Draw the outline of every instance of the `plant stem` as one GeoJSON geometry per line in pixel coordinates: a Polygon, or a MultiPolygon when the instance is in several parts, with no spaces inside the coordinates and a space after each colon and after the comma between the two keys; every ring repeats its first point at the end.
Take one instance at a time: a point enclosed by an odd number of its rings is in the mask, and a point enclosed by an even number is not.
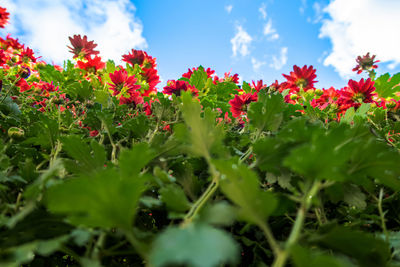
{"type": "Polygon", "coordinates": [[[219,181],[220,177],[219,173],[211,162],[211,158],[207,155],[206,160],[209,165],[210,171],[212,175],[212,180],[208,187],[207,188],[203,193],[199,199],[195,202],[185,217],[183,223],[182,221],[182,225],[185,225],[191,222],[205,204],[213,195],[217,189],[219,185],[219,181]]]}
{"type": "Polygon", "coordinates": [[[125,236],[130,243],[134,248],[139,255],[140,255],[143,260],[147,261],[147,253],[141,242],[138,240],[136,238],[132,231],[124,231],[125,236]]]}
{"type": "Polygon", "coordinates": [[[389,236],[386,225],[383,211],[382,207],[383,195],[383,188],[380,189],[380,190],[378,202],[378,209],[381,221],[381,226],[385,236],[386,242],[390,243],[389,242],[389,236]]]}
{"type": "Polygon", "coordinates": [[[293,226],[290,234],[288,239],[285,244],[285,250],[279,253],[274,262],[272,266],[275,267],[284,267],[289,256],[291,247],[296,244],[300,236],[304,223],[306,214],[310,207],[312,203],[313,198],[318,192],[320,188],[321,182],[315,180],[312,186],[304,195],[302,199],[300,208],[298,210],[295,222],[293,226]]]}
{"type": "Polygon", "coordinates": [[[106,131],[109,138],[110,142],[112,146],[111,162],[115,164],[117,163],[116,154],[117,150],[117,146],[114,142],[113,140],[109,129],[107,123],[106,123],[103,121],[104,128],[106,131]]]}
{"type": "Polygon", "coordinates": [[[266,238],[276,258],[277,257],[283,252],[281,248],[274,237],[272,232],[268,224],[263,222],[259,222],[258,225],[263,231],[266,238]]]}

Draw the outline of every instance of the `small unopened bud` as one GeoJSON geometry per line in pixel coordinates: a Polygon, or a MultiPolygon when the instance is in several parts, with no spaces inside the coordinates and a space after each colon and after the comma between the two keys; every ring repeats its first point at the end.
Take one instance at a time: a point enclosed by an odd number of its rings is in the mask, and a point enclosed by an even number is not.
{"type": "Polygon", "coordinates": [[[392,100],[391,100],[387,102],[386,103],[386,107],[389,109],[394,108],[396,106],[396,102],[392,100]]]}
{"type": "Polygon", "coordinates": [[[319,89],[316,89],[315,92],[316,95],[319,96],[320,96],[324,93],[323,90],[319,89]]]}
{"type": "Polygon", "coordinates": [[[297,100],[298,96],[297,94],[292,94],[291,96],[290,94],[290,99],[293,100],[297,100]]]}
{"type": "Polygon", "coordinates": [[[10,138],[17,139],[22,138],[24,135],[25,134],[23,129],[16,127],[10,127],[8,130],[8,135],[10,138]]]}

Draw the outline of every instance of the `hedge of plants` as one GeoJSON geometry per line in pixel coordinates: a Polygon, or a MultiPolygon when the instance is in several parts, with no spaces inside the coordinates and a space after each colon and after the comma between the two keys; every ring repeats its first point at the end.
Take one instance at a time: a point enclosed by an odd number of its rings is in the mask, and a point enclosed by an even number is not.
{"type": "MultiPolygon", "coordinates": [[[[376,76],[377,60],[369,54],[358,58],[354,71],[368,74],[368,79],[350,80],[345,88],[317,88],[314,66],[294,67],[283,83],[264,84],[263,80],[239,83],[237,74],[226,73],[219,78],[212,69],[200,66],[161,86],[155,58],[140,50],[133,49],[122,57],[122,66],[100,58],[94,42],[81,35],[70,36],[72,59],[59,66],[44,62],[27,46],[9,35],[0,39],[0,266],[257,266],[367,266],[400,266],[400,260],[400,154],[400,74],[376,76]]],[[[9,13],[0,8],[0,28],[7,24],[9,13]]]]}

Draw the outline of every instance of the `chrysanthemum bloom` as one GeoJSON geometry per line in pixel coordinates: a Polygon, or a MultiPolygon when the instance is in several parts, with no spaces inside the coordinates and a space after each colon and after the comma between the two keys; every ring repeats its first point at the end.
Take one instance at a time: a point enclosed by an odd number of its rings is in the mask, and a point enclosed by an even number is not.
{"type": "Polygon", "coordinates": [[[181,91],[191,91],[193,95],[198,95],[198,91],[195,87],[191,85],[187,82],[178,80],[178,81],[173,80],[169,80],[167,83],[167,87],[166,85],[163,89],[163,93],[166,94],[170,95],[174,94],[180,97],[181,91]]]}
{"type": "Polygon", "coordinates": [[[28,47],[25,47],[18,56],[20,57],[18,62],[17,63],[19,64],[24,63],[28,63],[30,62],[35,63],[37,59],[34,55],[33,50],[28,47]]]}
{"type": "Polygon", "coordinates": [[[6,10],[6,8],[4,8],[0,7],[0,28],[4,28],[5,25],[8,24],[9,16],[10,15],[6,10]]]}
{"type": "Polygon", "coordinates": [[[160,82],[160,78],[156,69],[153,68],[147,69],[145,67],[141,73],[142,77],[145,79],[149,86],[149,89],[145,90],[142,94],[142,96],[148,96],[153,93],[157,93],[156,85],[160,82]]]}
{"type": "Polygon", "coordinates": [[[367,80],[362,79],[358,82],[351,80],[348,82],[348,86],[343,89],[344,90],[339,91],[340,97],[338,101],[340,105],[349,105],[357,107],[361,105],[361,103],[369,103],[374,102],[372,98],[375,94],[374,93],[375,90],[374,83],[369,77],[367,80]]]}
{"type": "Polygon", "coordinates": [[[4,50],[0,50],[0,66],[2,66],[7,63],[8,59],[7,55],[4,53],[4,50]]]}
{"type": "Polygon", "coordinates": [[[247,106],[249,103],[257,101],[258,97],[257,98],[257,93],[252,94],[250,93],[245,93],[241,95],[235,95],[234,99],[229,100],[229,104],[231,105],[231,109],[232,116],[236,118],[243,114],[243,112],[247,110],[247,106]]]}
{"type": "Polygon", "coordinates": [[[128,91],[129,97],[122,96],[118,99],[120,100],[119,104],[122,105],[124,104],[129,105],[133,105],[133,107],[135,107],[139,104],[141,104],[143,103],[143,99],[140,93],[141,92],[135,91],[128,91]]]}
{"type": "Polygon", "coordinates": [[[263,84],[263,80],[259,80],[258,82],[257,80],[257,85],[253,80],[252,82],[251,87],[255,89],[258,93],[261,90],[266,88],[267,86],[268,85],[263,84]]]}
{"type": "Polygon", "coordinates": [[[10,47],[13,49],[22,49],[23,45],[19,43],[18,39],[13,39],[15,38],[10,37],[10,34],[7,34],[6,39],[4,39],[0,37],[0,42],[3,49],[6,50],[10,47]]]}
{"type": "Polygon", "coordinates": [[[330,87],[329,89],[325,89],[323,90],[323,94],[317,99],[312,99],[314,100],[310,103],[313,107],[317,107],[322,110],[326,108],[327,106],[337,102],[338,98],[339,100],[340,95],[337,90],[334,89],[336,88],[330,87]]]}
{"type": "Polygon", "coordinates": [[[276,81],[272,83],[269,87],[271,91],[279,91],[281,93],[286,89],[285,86],[285,84],[283,83],[279,83],[278,80],[274,80],[276,81]]]}
{"type": "MultiPolygon", "coordinates": [[[[188,69],[188,72],[187,72],[183,74],[182,73],[182,77],[189,79],[190,79],[193,73],[193,72],[198,70],[198,68],[194,68],[194,66],[192,69],[188,69]]],[[[209,68],[205,69],[206,74],[207,72],[207,77],[210,78],[215,74],[215,70],[210,69],[212,68],[209,68]]]]}
{"type": "Polygon", "coordinates": [[[58,90],[59,89],[58,85],[57,87],[54,86],[53,81],[51,83],[43,82],[40,83],[41,89],[44,92],[54,92],[58,90]]]}
{"type": "Polygon", "coordinates": [[[101,61],[101,57],[97,56],[93,57],[95,58],[90,57],[86,59],[88,60],[86,62],[82,61],[79,60],[77,63],[78,67],[85,70],[89,72],[95,73],[99,70],[105,68],[105,63],[101,61]]]}
{"type": "Polygon", "coordinates": [[[140,85],[134,84],[138,81],[137,80],[134,76],[128,76],[128,74],[126,70],[120,69],[122,70],[117,70],[113,73],[110,73],[109,76],[112,82],[113,83],[108,83],[108,84],[113,92],[114,96],[119,94],[121,93],[123,94],[129,91],[134,91],[138,89],[140,89],[140,85]]]}
{"type": "Polygon", "coordinates": [[[378,65],[374,64],[380,62],[379,60],[374,61],[376,55],[373,55],[371,58],[369,51],[367,54],[362,57],[360,56],[357,57],[356,61],[358,64],[354,69],[353,67],[353,71],[357,71],[357,75],[358,74],[362,73],[363,70],[367,71],[371,71],[374,69],[378,68],[378,65]]]}
{"type": "Polygon", "coordinates": [[[133,67],[136,63],[142,67],[147,68],[155,68],[156,66],[155,58],[152,57],[148,55],[145,51],[132,49],[131,52],[126,55],[122,56],[124,62],[126,62],[132,65],[133,67]]]}
{"type": "Polygon", "coordinates": [[[226,72],[228,73],[224,73],[224,77],[223,81],[228,82],[232,82],[238,84],[239,82],[239,78],[238,74],[230,75],[230,72],[226,72]]]}
{"type": "Polygon", "coordinates": [[[99,51],[95,51],[94,48],[98,46],[93,42],[95,41],[87,41],[87,36],[85,35],[82,39],[81,35],[74,35],[73,38],[69,37],[72,47],[68,46],[66,46],[70,49],[69,53],[70,52],[74,54],[73,58],[81,57],[85,58],[89,58],[91,55],[95,55],[99,54],[99,51]]]}
{"type": "Polygon", "coordinates": [[[31,90],[31,86],[27,83],[25,79],[21,78],[16,84],[16,86],[20,88],[20,92],[24,92],[29,90],[30,88],[31,90]]]}
{"type": "Polygon", "coordinates": [[[294,71],[290,72],[290,75],[282,74],[287,80],[285,83],[285,89],[290,89],[292,93],[293,92],[299,92],[301,88],[305,91],[306,91],[310,89],[314,89],[314,83],[318,82],[316,81],[315,80],[316,76],[315,72],[317,71],[311,66],[307,67],[307,65],[306,65],[301,68],[294,64],[293,69],[294,71]]]}

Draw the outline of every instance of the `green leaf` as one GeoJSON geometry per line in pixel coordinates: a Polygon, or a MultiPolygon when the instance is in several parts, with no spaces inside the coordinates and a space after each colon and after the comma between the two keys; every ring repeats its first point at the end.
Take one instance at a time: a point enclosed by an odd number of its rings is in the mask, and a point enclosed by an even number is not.
{"type": "Polygon", "coordinates": [[[184,227],[170,227],[157,237],[154,242],[150,257],[150,261],[151,265],[156,267],[169,265],[178,265],[183,264],[187,266],[202,267],[211,267],[226,263],[234,264],[238,258],[238,247],[233,238],[223,231],[204,224],[191,224],[184,227]]]}
{"type": "Polygon", "coordinates": [[[135,215],[138,201],[145,188],[146,178],[137,176],[130,179],[121,179],[119,174],[114,170],[105,170],[89,177],[84,176],[77,178],[68,180],[61,184],[56,185],[50,188],[46,195],[46,200],[47,206],[51,212],[66,215],[71,223],[77,225],[84,225],[90,227],[101,227],[105,228],[118,227],[125,229],[130,229],[135,215]]]}
{"type": "Polygon", "coordinates": [[[389,73],[385,73],[387,74],[382,75],[375,80],[375,91],[378,93],[379,97],[383,98],[394,97],[396,93],[400,91],[399,82],[400,84],[400,73],[394,75],[391,78],[389,73]]]}
{"type": "Polygon", "coordinates": [[[248,117],[250,120],[250,124],[261,131],[267,130],[270,131],[277,131],[283,119],[283,112],[285,105],[283,98],[281,94],[267,94],[262,90],[258,95],[258,101],[251,103],[248,112],[248,117]]]}
{"type": "Polygon", "coordinates": [[[120,153],[119,164],[121,172],[122,177],[130,177],[133,175],[138,175],[142,168],[143,168],[154,158],[154,154],[147,143],[140,143],[132,146],[130,150],[125,149],[120,153]]]}
{"type": "Polygon", "coordinates": [[[109,97],[110,97],[110,95],[107,91],[97,90],[95,92],[94,90],[95,101],[103,105],[107,105],[109,97]]]}
{"type": "Polygon", "coordinates": [[[236,218],[236,209],[225,201],[222,201],[215,204],[207,206],[204,210],[201,215],[201,220],[206,222],[206,223],[218,226],[228,226],[233,224],[236,218]]]}
{"type": "Polygon", "coordinates": [[[80,172],[90,173],[91,172],[103,168],[106,158],[104,147],[102,146],[94,140],[91,141],[91,147],[87,144],[80,138],[77,136],[67,136],[62,138],[63,150],[71,157],[77,161],[76,165],[74,169],[80,172]]]}
{"type": "Polygon", "coordinates": [[[359,209],[365,209],[367,205],[366,201],[366,197],[364,193],[363,194],[359,187],[351,184],[347,184],[347,185],[343,187],[344,198],[343,199],[345,202],[351,206],[354,206],[359,209]]]}
{"type": "Polygon", "coordinates": [[[350,261],[333,256],[314,249],[313,250],[299,246],[300,245],[296,245],[291,248],[291,253],[294,264],[297,267],[348,267],[355,266],[350,261]]]}
{"type": "Polygon", "coordinates": [[[160,192],[161,196],[161,200],[165,203],[168,209],[174,211],[179,212],[183,212],[187,211],[190,207],[190,204],[182,188],[175,184],[169,184],[161,188],[160,192]]]}
{"type": "Polygon", "coordinates": [[[351,151],[356,145],[355,141],[361,141],[357,136],[357,129],[349,128],[349,126],[343,124],[328,131],[318,128],[312,130],[309,134],[311,138],[311,143],[305,143],[291,150],[290,154],[284,159],[284,165],[291,168],[293,171],[312,179],[325,179],[338,181],[342,181],[348,178],[346,174],[348,168],[347,164],[351,157],[351,151]]]}
{"type": "Polygon", "coordinates": [[[386,266],[386,264],[390,258],[390,250],[388,244],[382,240],[373,236],[373,235],[357,231],[350,230],[350,229],[343,226],[335,226],[329,225],[319,233],[312,236],[309,240],[312,243],[332,250],[336,252],[342,253],[357,260],[361,266],[369,267],[378,266],[386,266]]]}
{"type": "Polygon", "coordinates": [[[222,192],[233,202],[239,207],[239,212],[238,214],[242,219],[255,224],[263,223],[274,210],[277,205],[277,200],[272,193],[260,190],[258,176],[246,166],[237,164],[237,159],[231,160],[218,160],[213,161],[216,167],[221,172],[221,179],[220,184],[222,192]]]}
{"type": "Polygon", "coordinates": [[[207,74],[202,66],[199,66],[197,70],[194,71],[190,78],[190,84],[194,86],[196,89],[201,90],[204,88],[208,78],[207,74]]]}
{"type": "Polygon", "coordinates": [[[244,81],[243,82],[242,88],[245,93],[249,93],[251,92],[251,88],[249,84],[250,83],[248,83],[244,81]]]}
{"type": "Polygon", "coordinates": [[[222,140],[224,136],[224,132],[222,126],[216,125],[215,114],[209,107],[204,110],[204,115],[202,118],[200,113],[201,111],[200,103],[192,98],[191,94],[183,92],[182,97],[183,104],[181,108],[182,112],[185,122],[188,127],[190,132],[189,135],[191,145],[191,149],[194,154],[200,156],[209,157],[210,152],[220,152],[222,149],[222,140]]]}

